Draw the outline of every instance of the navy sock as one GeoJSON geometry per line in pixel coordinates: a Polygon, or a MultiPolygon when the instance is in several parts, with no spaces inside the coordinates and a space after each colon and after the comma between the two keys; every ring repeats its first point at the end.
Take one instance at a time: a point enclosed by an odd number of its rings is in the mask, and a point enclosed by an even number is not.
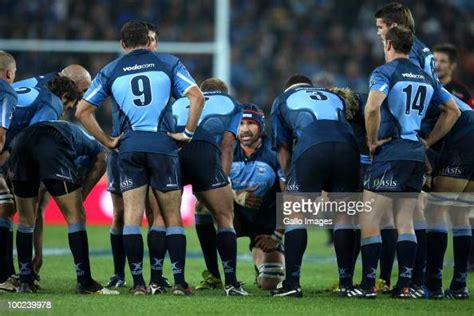
{"type": "Polygon", "coordinates": [[[361,230],[359,229],[355,229],[354,231],[355,235],[354,242],[354,248],[353,261],[352,265],[351,274],[354,276],[356,266],[358,257],[361,250],[361,230]]]}
{"type": "Polygon", "coordinates": [[[166,231],[166,246],[168,250],[171,262],[171,267],[175,282],[175,284],[179,284],[186,288],[187,284],[185,281],[184,271],[185,267],[186,247],[186,238],[183,227],[179,226],[175,226],[173,227],[168,227],[166,231]]]}
{"type": "Polygon", "coordinates": [[[397,249],[397,240],[398,234],[396,229],[393,228],[381,229],[381,236],[382,244],[380,256],[380,278],[384,280],[389,287],[391,283],[391,275],[396,253],[397,249]]]}
{"type": "Polygon", "coordinates": [[[427,240],[426,231],[426,223],[421,224],[415,223],[415,232],[417,243],[417,249],[416,256],[412,278],[412,283],[418,286],[422,286],[425,282],[426,262],[426,238],[427,240]]]}
{"type": "Polygon", "coordinates": [[[225,285],[230,285],[237,286],[238,284],[236,275],[237,255],[237,243],[236,234],[234,228],[230,227],[231,228],[219,228],[216,235],[217,241],[217,248],[220,255],[223,266],[225,281],[225,285]]]}
{"type": "Polygon", "coordinates": [[[214,224],[213,219],[211,215],[195,214],[196,227],[196,231],[204,258],[207,270],[214,276],[220,279],[220,275],[218,266],[217,249],[216,235],[217,233],[214,224]]]}
{"type": "Polygon", "coordinates": [[[110,232],[110,237],[112,253],[113,257],[114,269],[114,274],[120,276],[124,279],[125,273],[125,267],[126,259],[124,246],[123,239],[123,229],[112,228],[110,232]]]}
{"type": "Polygon", "coordinates": [[[7,251],[8,259],[8,267],[7,269],[9,276],[16,274],[15,267],[14,267],[13,248],[14,233],[13,232],[13,223],[12,226],[10,229],[8,243],[8,253],[7,251]]]}
{"type": "Polygon", "coordinates": [[[397,285],[398,288],[406,288],[410,286],[410,284],[413,272],[413,268],[415,260],[416,255],[417,247],[416,235],[407,233],[405,234],[401,234],[398,236],[397,249],[397,257],[399,269],[399,273],[397,285]]]}
{"type": "Polygon", "coordinates": [[[454,269],[453,276],[450,287],[451,289],[456,290],[466,287],[467,273],[469,258],[469,252],[471,245],[471,230],[469,226],[465,227],[453,227],[453,241],[454,263],[454,269]]]}
{"type": "Polygon", "coordinates": [[[147,238],[149,253],[151,273],[150,283],[157,283],[162,285],[163,277],[162,278],[163,268],[163,264],[167,249],[166,246],[166,227],[152,226],[148,234],[147,238]]]}
{"type": "Polygon", "coordinates": [[[441,225],[434,227],[428,227],[427,232],[427,242],[426,246],[427,252],[426,281],[427,287],[431,290],[436,290],[442,288],[442,277],[444,257],[447,248],[448,232],[447,234],[448,229],[446,225],[441,225]]]}
{"type": "Polygon", "coordinates": [[[74,224],[72,225],[68,225],[68,239],[70,248],[73,255],[75,265],[75,269],[78,283],[85,285],[89,285],[92,281],[89,258],[89,254],[87,233],[84,224],[74,224]]]}
{"type": "Polygon", "coordinates": [[[33,235],[34,227],[30,227],[19,225],[17,230],[16,239],[19,267],[20,277],[20,281],[23,282],[32,284],[33,282],[32,258],[33,246],[33,235]]]}
{"type": "Polygon", "coordinates": [[[362,275],[361,288],[365,290],[369,290],[373,289],[375,285],[377,268],[378,263],[380,255],[382,245],[382,241],[381,236],[374,236],[366,238],[362,238],[361,243],[362,265],[362,275]]]}
{"type": "Polygon", "coordinates": [[[334,229],[334,244],[337,260],[339,276],[339,287],[348,287],[352,286],[353,277],[352,273],[354,258],[354,246],[355,232],[352,226],[348,227],[342,227],[342,225],[337,225],[334,229]]]}
{"type": "Polygon", "coordinates": [[[125,225],[123,231],[123,241],[125,252],[134,283],[134,287],[137,286],[145,286],[145,282],[143,278],[143,260],[144,250],[143,239],[141,233],[140,227],[136,225],[125,225]]]}
{"type": "Polygon", "coordinates": [[[0,218],[0,240],[3,242],[0,242],[0,283],[5,282],[10,275],[9,272],[9,247],[10,241],[9,243],[10,233],[10,221],[7,219],[0,218]]]}
{"type": "Polygon", "coordinates": [[[307,232],[306,228],[301,228],[297,226],[294,228],[288,226],[285,232],[285,238],[284,242],[285,252],[285,260],[286,272],[285,287],[290,288],[300,287],[300,276],[302,261],[303,256],[306,249],[307,243],[307,232]]]}

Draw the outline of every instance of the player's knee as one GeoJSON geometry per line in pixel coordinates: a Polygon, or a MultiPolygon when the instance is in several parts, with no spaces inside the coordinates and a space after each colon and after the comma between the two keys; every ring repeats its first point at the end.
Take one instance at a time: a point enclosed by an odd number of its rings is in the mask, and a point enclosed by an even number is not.
{"type": "Polygon", "coordinates": [[[265,263],[257,266],[258,272],[258,276],[257,281],[259,286],[263,289],[268,290],[276,288],[277,284],[283,280],[285,275],[285,268],[283,263],[265,263]]]}

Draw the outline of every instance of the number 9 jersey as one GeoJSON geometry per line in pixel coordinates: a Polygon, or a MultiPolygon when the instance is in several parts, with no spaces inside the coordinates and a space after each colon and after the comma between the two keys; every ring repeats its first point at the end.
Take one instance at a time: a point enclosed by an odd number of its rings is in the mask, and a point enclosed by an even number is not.
{"type": "Polygon", "coordinates": [[[436,104],[442,104],[448,101],[451,97],[442,87],[425,72],[407,59],[400,58],[376,68],[371,75],[369,87],[371,91],[380,91],[387,96],[381,107],[381,120],[378,139],[392,138],[393,140],[382,147],[380,159],[387,160],[401,160],[424,161],[424,149],[419,138],[421,123],[432,101],[436,104]],[[394,148],[399,145],[411,147],[407,150],[399,150],[403,148],[394,148]],[[392,146],[392,150],[387,149],[392,146]]]}
{"type": "Polygon", "coordinates": [[[109,95],[112,99],[113,135],[116,136],[123,132],[125,136],[120,143],[120,152],[144,152],[159,153],[177,156],[177,144],[165,133],[174,131],[174,125],[170,100],[183,97],[191,87],[196,85],[194,80],[179,59],[172,55],[152,52],[145,49],[136,49],[116,59],[104,67],[97,75],[85,95],[84,100],[98,107],[109,95]]]}

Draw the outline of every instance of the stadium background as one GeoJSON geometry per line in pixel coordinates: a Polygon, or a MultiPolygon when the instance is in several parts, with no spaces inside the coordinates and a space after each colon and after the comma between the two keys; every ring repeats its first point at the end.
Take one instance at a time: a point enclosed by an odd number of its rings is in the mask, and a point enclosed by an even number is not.
{"type": "MultiPolygon", "coordinates": [[[[383,50],[374,25],[373,13],[386,1],[364,0],[285,0],[231,0],[230,5],[230,78],[233,94],[243,103],[257,103],[268,114],[273,99],[280,91],[284,81],[291,73],[300,72],[315,78],[319,77],[332,78],[337,86],[347,86],[359,92],[367,91],[367,83],[371,70],[383,62],[383,50]]],[[[130,0],[115,1],[109,0],[92,1],[52,0],[0,0],[0,39],[97,40],[116,41],[118,45],[120,27],[129,19],[141,19],[157,24],[159,31],[159,41],[209,42],[214,40],[215,6],[214,0],[193,1],[183,0],[143,0],[139,2],[130,0]]],[[[474,1],[466,0],[432,1],[399,1],[410,7],[415,18],[417,36],[430,47],[441,42],[451,42],[458,48],[459,60],[455,77],[472,88],[474,81],[474,1]]],[[[93,76],[107,63],[118,55],[107,53],[61,53],[11,50],[17,61],[17,80],[62,69],[66,65],[78,63],[86,67],[93,76]]],[[[111,216],[111,203],[105,191],[106,183],[104,178],[86,202],[88,223],[109,224],[111,216]]],[[[213,60],[211,55],[201,54],[178,54],[198,83],[213,75],[213,60]]],[[[106,103],[96,116],[109,133],[111,126],[110,104],[106,103]]],[[[192,198],[187,189],[186,200],[183,204],[183,216],[187,225],[192,224],[192,198]]],[[[62,217],[53,202],[49,207],[46,216],[46,223],[63,223],[62,217]]]]}

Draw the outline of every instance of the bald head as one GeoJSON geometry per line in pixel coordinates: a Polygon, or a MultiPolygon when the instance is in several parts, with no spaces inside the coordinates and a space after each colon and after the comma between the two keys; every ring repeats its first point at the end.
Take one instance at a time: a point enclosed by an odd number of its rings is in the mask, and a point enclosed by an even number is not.
{"type": "Polygon", "coordinates": [[[76,64],[72,64],[64,68],[60,73],[60,75],[68,78],[75,82],[79,89],[79,91],[84,92],[87,90],[91,83],[91,77],[89,73],[85,68],[81,66],[76,64]]]}
{"type": "Polygon", "coordinates": [[[4,51],[0,51],[0,79],[4,80],[10,83],[10,85],[14,81],[16,73],[16,63],[14,57],[10,54],[4,51]]]}

